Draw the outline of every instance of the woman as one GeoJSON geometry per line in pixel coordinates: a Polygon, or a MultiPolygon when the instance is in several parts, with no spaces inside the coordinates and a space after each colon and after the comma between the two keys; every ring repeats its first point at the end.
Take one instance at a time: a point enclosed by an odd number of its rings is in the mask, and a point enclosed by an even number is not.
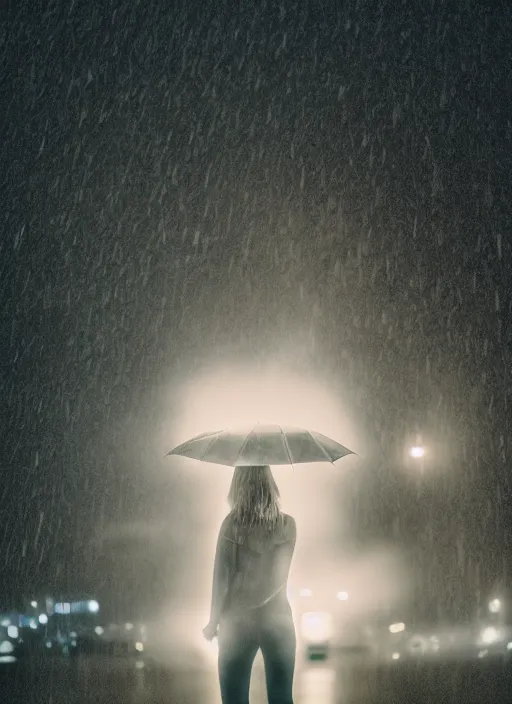
{"type": "Polygon", "coordinates": [[[261,649],[264,661],[269,704],[293,704],[292,693],[296,643],[295,630],[286,591],[288,576],[296,539],[296,523],[292,517],[280,511],[278,489],[269,466],[236,467],[228,496],[231,511],[222,523],[218,539],[215,560],[210,621],[203,632],[208,641],[219,635],[219,679],[223,704],[248,704],[251,672],[256,653],[261,649]]]}

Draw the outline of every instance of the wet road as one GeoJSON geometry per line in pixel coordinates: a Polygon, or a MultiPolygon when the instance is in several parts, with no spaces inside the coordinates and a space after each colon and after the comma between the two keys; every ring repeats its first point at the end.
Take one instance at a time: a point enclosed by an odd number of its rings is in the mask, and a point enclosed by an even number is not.
{"type": "MultiPolygon", "coordinates": [[[[82,657],[76,660],[48,659],[33,663],[4,664],[0,666],[0,702],[7,704],[81,704],[92,702],[99,704],[220,704],[214,663],[202,662],[192,669],[184,663],[164,666],[134,661],[82,657]]],[[[426,666],[406,665],[378,667],[362,666],[338,659],[319,663],[300,665],[296,677],[295,704],[445,704],[509,704],[512,700],[512,668],[498,663],[465,663],[426,666]]],[[[266,700],[261,662],[255,665],[251,695],[251,704],[263,704],[266,700]]]]}

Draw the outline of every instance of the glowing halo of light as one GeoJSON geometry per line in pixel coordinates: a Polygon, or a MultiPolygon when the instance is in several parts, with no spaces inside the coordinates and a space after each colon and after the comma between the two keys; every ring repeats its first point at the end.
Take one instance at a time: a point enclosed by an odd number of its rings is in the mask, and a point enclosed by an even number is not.
{"type": "Polygon", "coordinates": [[[411,458],[416,459],[422,459],[425,457],[426,451],[423,445],[416,445],[412,446],[409,450],[409,454],[411,458]]]}
{"type": "Polygon", "coordinates": [[[361,455],[364,448],[350,415],[343,411],[343,402],[327,385],[307,376],[296,374],[275,365],[264,370],[249,366],[228,366],[209,369],[184,382],[175,394],[176,419],[171,428],[165,429],[164,454],[174,445],[184,441],[200,433],[223,428],[250,426],[260,423],[300,427],[315,430],[332,438],[361,455]]]}

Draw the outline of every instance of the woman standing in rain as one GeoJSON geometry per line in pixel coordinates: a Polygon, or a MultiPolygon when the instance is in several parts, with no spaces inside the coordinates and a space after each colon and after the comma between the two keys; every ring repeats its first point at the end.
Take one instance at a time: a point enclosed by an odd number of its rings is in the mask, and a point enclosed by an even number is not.
{"type": "Polygon", "coordinates": [[[218,665],[222,704],[248,704],[251,672],[256,653],[261,649],[264,661],[269,704],[293,704],[292,691],[295,661],[296,639],[291,610],[286,591],[289,572],[296,539],[296,526],[294,518],[280,511],[278,489],[269,466],[236,467],[228,496],[231,511],[222,523],[218,539],[215,560],[210,621],[203,632],[208,641],[218,634],[219,646],[218,665]]]}

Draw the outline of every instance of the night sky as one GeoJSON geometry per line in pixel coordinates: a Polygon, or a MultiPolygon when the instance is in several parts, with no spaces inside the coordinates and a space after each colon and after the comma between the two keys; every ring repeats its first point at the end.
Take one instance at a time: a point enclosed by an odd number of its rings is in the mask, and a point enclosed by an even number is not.
{"type": "Polygon", "coordinates": [[[94,540],[100,527],[130,518],[142,522],[186,512],[190,488],[150,470],[163,460],[152,429],[163,422],[164,395],[201,364],[225,358],[262,362],[299,330],[309,367],[336,384],[343,377],[347,396],[368,437],[372,468],[358,486],[356,521],[362,541],[371,534],[392,536],[415,551],[438,599],[446,603],[463,600],[505,578],[512,553],[509,538],[512,375],[512,91],[510,83],[512,16],[508,2],[390,0],[334,2],[111,1],[41,2],[19,1],[4,4],[0,18],[0,177],[1,183],[0,296],[1,548],[2,602],[32,591],[86,589],[112,595],[119,591],[161,597],[183,553],[178,538],[142,536],[106,552],[94,540]],[[445,470],[417,505],[416,490],[394,466],[405,435],[418,429],[450,445],[445,470]]]}

